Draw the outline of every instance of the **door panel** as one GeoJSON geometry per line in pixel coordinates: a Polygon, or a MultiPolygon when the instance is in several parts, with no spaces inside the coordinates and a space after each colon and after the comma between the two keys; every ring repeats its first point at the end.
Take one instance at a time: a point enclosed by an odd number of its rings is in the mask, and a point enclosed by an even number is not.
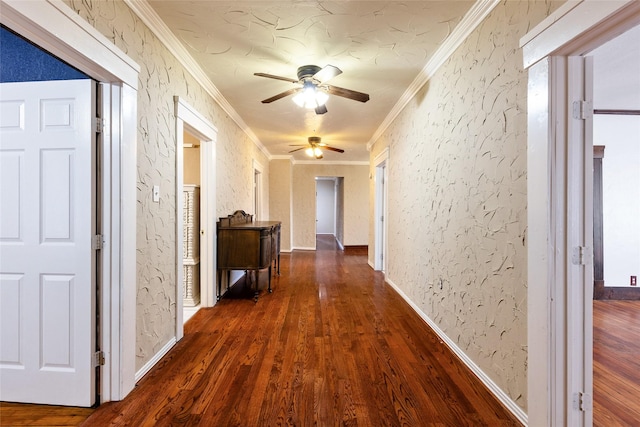
{"type": "Polygon", "coordinates": [[[0,400],[90,407],[95,401],[95,371],[92,358],[95,348],[95,254],[91,244],[95,229],[95,135],[91,126],[95,113],[95,82],[88,80],[46,82],[8,83],[1,84],[0,155],[2,182],[0,204],[0,303],[1,309],[0,400]]]}

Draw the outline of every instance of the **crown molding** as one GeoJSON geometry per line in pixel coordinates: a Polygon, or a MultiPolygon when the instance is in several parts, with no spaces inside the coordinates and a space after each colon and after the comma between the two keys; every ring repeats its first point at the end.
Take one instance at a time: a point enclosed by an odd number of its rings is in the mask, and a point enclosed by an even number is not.
{"type": "Polygon", "coordinates": [[[293,157],[292,155],[272,155],[270,160],[289,160],[291,161],[293,157]]]}
{"type": "Polygon", "coordinates": [[[314,160],[297,160],[291,155],[273,155],[270,160],[289,160],[292,165],[335,165],[358,166],[369,166],[371,162],[367,161],[338,161],[340,160],[328,161],[323,159],[321,160],[316,159],[314,160]]]}
{"type": "Polygon", "coordinates": [[[146,0],[123,0],[128,6],[148,27],[161,42],[168,49],[193,77],[241,129],[254,143],[270,161],[272,157],[271,154],[245,122],[212,82],[200,66],[187,51],[182,44],[161,19],[146,0]]]}
{"type": "Polygon", "coordinates": [[[320,166],[333,165],[356,166],[369,166],[370,162],[368,161],[339,161],[313,160],[298,160],[292,159],[291,161],[293,165],[309,165],[320,166]]]}
{"type": "Polygon", "coordinates": [[[467,13],[430,59],[425,66],[399,99],[373,135],[367,144],[367,149],[370,151],[373,146],[409,102],[444,63],[477,27],[496,6],[501,0],[478,0],[467,13]]]}

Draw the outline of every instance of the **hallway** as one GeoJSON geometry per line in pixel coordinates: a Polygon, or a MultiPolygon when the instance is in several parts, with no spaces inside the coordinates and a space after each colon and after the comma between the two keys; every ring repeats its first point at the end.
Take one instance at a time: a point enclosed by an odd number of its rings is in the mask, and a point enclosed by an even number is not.
{"type": "Polygon", "coordinates": [[[253,303],[252,292],[244,292],[241,282],[213,308],[201,309],[185,326],[185,336],[140,382],[124,401],[104,404],[92,413],[82,426],[129,425],[273,426],[277,425],[318,426],[350,425],[369,426],[515,426],[520,425],[439,340],[418,316],[384,281],[383,276],[367,264],[366,249],[357,248],[338,251],[332,236],[320,236],[316,251],[297,251],[282,255],[281,276],[272,278],[273,294],[262,292],[257,303],[253,303]]]}

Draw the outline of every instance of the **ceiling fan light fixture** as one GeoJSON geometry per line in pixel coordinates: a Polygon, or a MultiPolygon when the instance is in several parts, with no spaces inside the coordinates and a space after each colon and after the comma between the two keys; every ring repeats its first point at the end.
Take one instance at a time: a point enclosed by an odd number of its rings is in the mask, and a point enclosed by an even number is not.
{"type": "Polygon", "coordinates": [[[321,90],[316,89],[315,97],[317,105],[317,106],[321,106],[325,104],[327,101],[329,97],[329,95],[325,92],[321,90]]]}
{"type": "Polygon", "coordinates": [[[318,147],[313,146],[315,147],[309,147],[305,150],[305,154],[310,157],[316,157],[314,158],[319,159],[323,158],[323,151],[318,147]]]}
{"type": "Polygon", "coordinates": [[[292,99],[298,106],[303,107],[309,109],[314,109],[325,104],[328,99],[328,94],[323,91],[319,90],[314,84],[310,83],[305,83],[302,91],[298,92],[292,99]]]}

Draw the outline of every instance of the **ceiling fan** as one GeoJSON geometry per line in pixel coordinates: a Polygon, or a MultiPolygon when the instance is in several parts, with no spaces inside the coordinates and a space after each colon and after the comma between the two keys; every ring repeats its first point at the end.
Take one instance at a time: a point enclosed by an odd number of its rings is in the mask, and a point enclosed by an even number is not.
{"type": "Polygon", "coordinates": [[[308,137],[308,145],[300,148],[295,149],[289,152],[290,153],[305,149],[305,153],[309,156],[318,159],[323,159],[323,150],[327,150],[334,151],[340,153],[344,153],[344,150],[342,149],[329,146],[321,142],[321,138],[317,136],[308,137]]]}
{"type": "Polygon", "coordinates": [[[293,88],[262,101],[262,103],[270,103],[290,95],[295,95],[293,99],[298,105],[315,109],[316,114],[324,114],[328,111],[325,105],[329,94],[338,96],[366,103],[369,99],[369,95],[364,93],[326,84],[326,82],[342,73],[340,69],[331,65],[327,65],[322,68],[315,65],[306,65],[298,68],[297,73],[298,80],[264,73],[253,73],[257,76],[281,80],[301,85],[300,87],[293,88]]]}

